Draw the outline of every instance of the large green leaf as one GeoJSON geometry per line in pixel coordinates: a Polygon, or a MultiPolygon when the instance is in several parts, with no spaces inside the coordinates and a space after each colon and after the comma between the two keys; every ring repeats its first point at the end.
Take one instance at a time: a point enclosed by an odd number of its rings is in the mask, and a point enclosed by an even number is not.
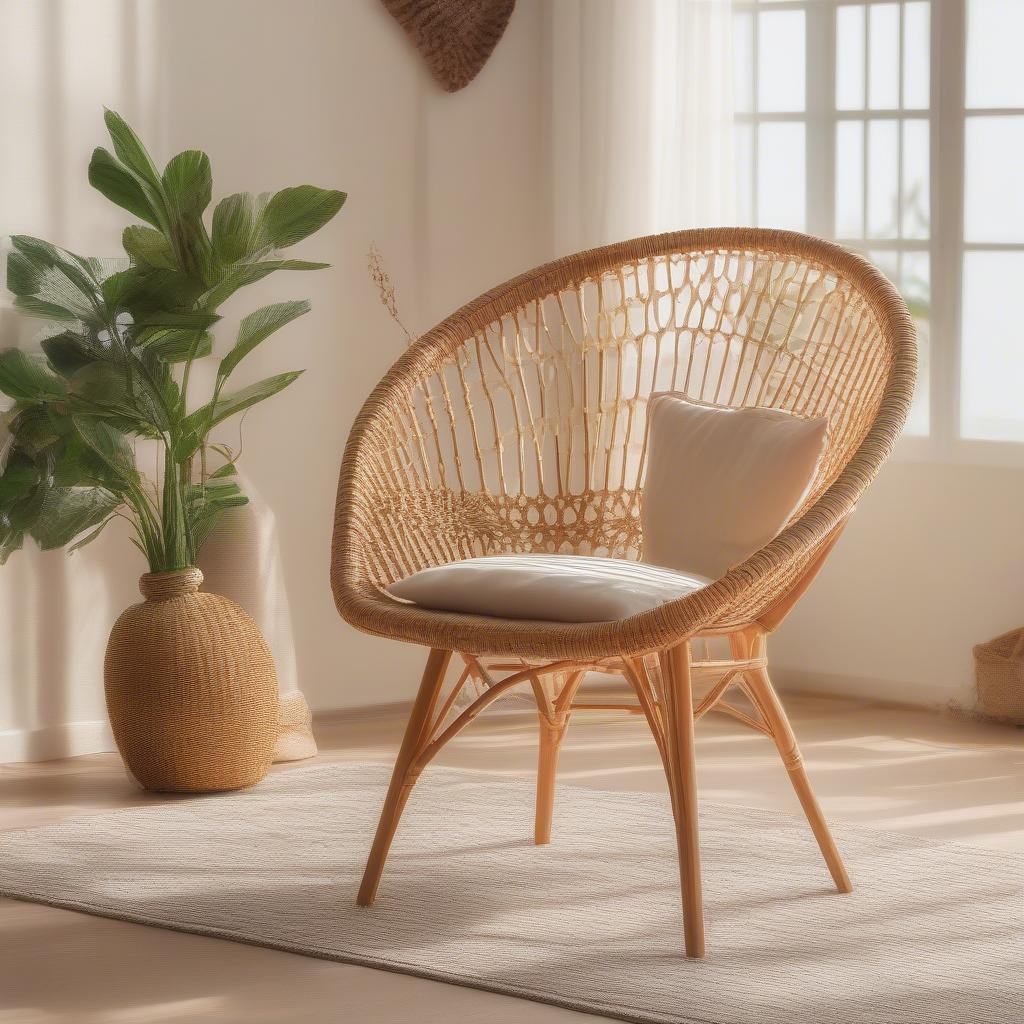
{"type": "Polygon", "coordinates": [[[299,377],[303,371],[293,371],[265,379],[231,394],[221,396],[191,413],[182,421],[180,437],[175,446],[174,458],[180,462],[194,454],[207,431],[226,419],[277,394],[299,377]]]}
{"type": "Polygon", "coordinates": [[[12,246],[23,258],[33,264],[38,274],[37,291],[47,271],[55,271],[65,278],[84,296],[90,300],[94,300],[98,287],[92,262],[64,251],[41,239],[23,235],[11,236],[12,246]]]}
{"type": "Polygon", "coordinates": [[[63,411],[58,413],[53,402],[47,401],[21,405],[9,422],[9,430],[12,447],[38,461],[55,447],[69,432],[70,426],[67,422],[63,411]]]}
{"type": "Polygon", "coordinates": [[[17,296],[13,304],[15,308],[29,316],[41,319],[64,323],[72,323],[81,321],[89,315],[83,310],[35,298],[34,296],[17,296]]]}
{"type": "Polygon", "coordinates": [[[163,233],[153,228],[140,225],[132,225],[124,229],[122,236],[122,245],[134,262],[175,271],[176,265],[173,250],[163,233]]]}
{"type": "Polygon", "coordinates": [[[227,378],[241,360],[260,343],[282,327],[308,312],[311,308],[309,301],[301,300],[273,304],[262,307],[245,317],[241,322],[236,343],[220,363],[217,374],[223,378],[227,378]]]}
{"type": "Polygon", "coordinates": [[[221,315],[203,310],[156,310],[138,323],[140,328],[156,327],[167,328],[172,327],[184,329],[201,330],[211,327],[221,319],[221,315]]]}
{"type": "Polygon", "coordinates": [[[69,393],[76,409],[97,415],[106,414],[132,418],[143,418],[141,409],[133,388],[134,381],[130,381],[126,366],[107,361],[101,361],[88,364],[75,373],[69,381],[69,393]]]}
{"type": "Polygon", "coordinates": [[[11,239],[13,249],[8,261],[12,289],[16,294],[15,307],[32,316],[69,323],[76,320],[95,325],[101,320],[98,273],[100,264],[58,248],[43,240],[16,234],[11,239]]]}
{"type": "Polygon", "coordinates": [[[22,547],[24,536],[24,527],[21,523],[35,519],[32,509],[37,509],[41,501],[40,474],[33,461],[22,453],[15,451],[10,454],[0,478],[0,567],[4,564],[12,553],[22,547]],[[30,515],[23,514],[25,509],[29,511],[30,515]]]}
{"type": "Polygon", "coordinates": [[[41,360],[29,356],[19,349],[8,349],[0,353],[0,391],[17,400],[49,400],[62,397],[67,390],[61,379],[49,372],[41,360]]]}
{"type": "Polygon", "coordinates": [[[226,510],[247,505],[249,500],[241,491],[236,484],[209,483],[203,488],[196,487],[189,510],[189,516],[194,544],[197,551],[207,539],[226,510]]]}
{"type": "Polygon", "coordinates": [[[28,531],[43,550],[64,547],[85,531],[106,520],[121,503],[121,498],[101,488],[62,488],[56,487],[47,489],[36,519],[28,531]]]}
{"type": "Polygon", "coordinates": [[[125,486],[125,478],[120,471],[115,472],[82,438],[71,422],[72,433],[55,448],[52,463],[52,482],[54,486],[61,487],[101,486],[113,492],[121,492],[125,486]]]}
{"type": "Polygon", "coordinates": [[[181,272],[141,265],[134,265],[128,270],[115,276],[119,279],[117,289],[116,306],[129,310],[137,324],[152,316],[159,320],[171,311],[176,312],[190,309],[203,290],[202,285],[181,272]]]}
{"type": "Polygon", "coordinates": [[[259,281],[278,270],[295,270],[299,271],[316,270],[326,268],[330,264],[296,260],[273,260],[238,264],[229,270],[215,286],[200,297],[199,301],[205,308],[215,309],[241,288],[259,281]]]}
{"type": "Polygon", "coordinates": [[[65,377],[69,377],[84,366],[96,360],[100,356],[93,344],[86,338],[79,334],[69,331],[43,338],[40,344],[52,368],[65,377]]]}
{"type": "Polygon", "coordinates": [[[272,196],[263,212],[261,223],[263,235],[276,248],[288,247],[313,234],[333,218],[347,198],[345,193],[335,190],[324,190],[308,184],[282,190],[272,196]]]}
{"type": "Polygon", "coordinates": [[[116,160],[106,149],[99,147],[94,150],[88,169],[88,179],[91,185],[112,202],[141,219],[157,227],[160,227],[160,220],[151,200],[139,180],[116,160]]]}
{"type": "Polygon", "coordinates": [[[101,294],[109,315],[116,317],[118,311],[129,308],[129,304],[137,279],[136,268],[131,266],[126,269],[109,275],[101,283],[101,294]]]}
{"type": "Polygon", "coordinates": [[[153,327],[147,329],[139,338],[137,343],[139,347],[167,362],[178,362],[191,358],[201,358],[211,354],[213,338],[209,331],[170,327],[166,328],[153,327]]]}
{"type": "Polygon", "coordinates": [[[205,485],[193,485],[189,490],[186,496],[192,510],[198,507],[212,505],[222,509],[241,506],[247,504],[248,500],[236,482],[211,478],[205,485]]]}
{"type": "MultiPolygon", "coordinates": [[[[207,505],[190,512],[190,525],[195,551],[198,552],[209,537],[220,520],[224,510],[214,505],[207,505]]],[[[0,547],[0,558],[2,558],[2,547],[0,547]]],[[[0,534],[0,542],[2,542],[2,534],[0,534]]],[[[4,564],[0,559],[0,565],[4,564]]]]}
{"type": "Polygon", "coordinates": [[[250,257],[261,247],[258,229],[259,206],[256,197],[249,193],[238,193],[223,198],[215,208],[212,220],[212,239],[215,252],[223,263],[231,264],[250,257]]]}
{"type": "Polygon", "coordinates": [[[43,272],[35,262],[16,250],[8,252],[6,282],[9,290],[14,294],[20,296],[34,295],[38,290],[42,281],[43,272]]]}
{"type": "Polygon", "coordinates": [[[31,528],[37,520],[47,489],[44,482],[32,489],[20,500],[12,501],[3,510],[3,518],[13,531],[23,532],[31,528]]]}
{"type": "Polygon", "coordinates": [[[93,363],[78,371],[69,382],[69,388],[73,395],[76,411],[115,418],[122,430],[147,436],[169,432],[172,426],[173,412],[180,400],[180,393],[176,382],[165,363],[144,349],[130,353],[127,364],[107,362],[93,363]]]}
{"type": "Polygon", "coordinates": [[[40,481],[40,470],[34,461],[21,451],[15,450],[9,457],[0,477],[0,510],[27,497],[40,481]]]}
{"type": "Polygon", "coordinates": [[[105,109],[104,120],[116,154],[120,161],[140,178],[151,186],[158,187],[160,183],[160,176],[152,159],[142,142],[123,118],[113,110],[105,109]]]}
{"type": "Polygon", "coordinates": [[[24,532],[12,527],[4,514],[0,511],[0,566],[5,565],[11,554],[20,549],[23,544],[24,532]]]}
{"type": "Polygon", "coordinates": [[[210,202],[212,194],[212,175],[209,157],[199,150],[188,150],[174,156],[166,166],[162,181],[169,208],[181,215],[201,216],[210,202]]]}
{"type": "Polygon", "coordinates": [[[111,473],[114,479],[122,483],[131,483],[138,480],[138,472],[135,464],[133,451],[125,435],[102,419],[84,415],[74,415],[73,420],[76,431],[83,442],[111,473]]]}

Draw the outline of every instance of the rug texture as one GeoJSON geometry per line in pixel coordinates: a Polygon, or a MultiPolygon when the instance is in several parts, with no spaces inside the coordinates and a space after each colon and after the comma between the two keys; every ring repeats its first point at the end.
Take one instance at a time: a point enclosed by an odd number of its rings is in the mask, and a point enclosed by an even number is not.
{"type": "Polygon", "coordinates": [[[666,798],[559,787],[553,843],[545,848],[532,846],[533,787],[516,779],[431,767],[410,798],[373,909],[356,908],[354,897],[390,771],[385,765],[336,765],[275,774],[253,790],[229,795],[170,799],[158,806],[101,813],[0,837],[0,892],[12,897],[472,986],[632,1021],[714,1024],[1007,1024],[1024,1020],[1024,870],[1015,854],[930,842],[859,828],[835,829],[857,890],[850,896],[835,893],[805,822],[760,810],[719,804],[701,809],[709,955],[700,963],[683,958],[675,849],[666,798]]]}

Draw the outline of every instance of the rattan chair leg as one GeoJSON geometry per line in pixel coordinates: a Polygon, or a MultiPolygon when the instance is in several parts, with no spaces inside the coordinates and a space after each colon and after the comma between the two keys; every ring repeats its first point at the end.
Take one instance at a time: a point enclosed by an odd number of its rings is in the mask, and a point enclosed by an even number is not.
{"type": "Polygon", "coordinates": [[[568,715],[564,716],[560,723],[553,722],[544,715],[539,713],[539,737],[535,824],[535,843],[539,846],[550,842],[558,760],[561,743],[568,727],[568,715]]]}
{"type": "Polygon", "coordinates": [[[688,642],[660,653],[660,661],[665,719],[667,773],[669,786],[672,791],[682,898],[685,949],[687,957],[698,958],[704,957],[705,945],[699,840],[693,715],[688,642]]]}
{"type": "MultiPolygon", "coordinates": [[[[764,668],[755,668],[744,673],[747,691],[769,728],[794,789],[838,891],[845,893],[851,892],[853,887],[821,809],[811,787],[795,736],[783,706],[764,668]]],[[[763,637],[756,637],[753,642],[763,650],[763,637]]]]}
{"type": "Polygon", "coordinates": [[[429,654],[418,693],[413,706],[396,762],[358,894],[357,903],[362,906],[370,906],[374,901],[386,858],[402,812],[419,772],[410,770],[428,738],[433,716],[451,656],[451,651],[433,649],[429,654]]]}

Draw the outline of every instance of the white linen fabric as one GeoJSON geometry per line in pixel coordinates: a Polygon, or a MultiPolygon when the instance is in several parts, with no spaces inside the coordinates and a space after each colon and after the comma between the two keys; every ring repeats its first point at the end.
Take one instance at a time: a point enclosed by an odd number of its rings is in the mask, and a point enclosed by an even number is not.
{"type": "Polygon", "coordinates": [[[644,562],[717,579],[775,538],[800,504],[811,485],[826,440],[827,419],[804,419],[780,410],[762,408],[722,409],[694,404],[674,394],[664,393],[651,398],[648,425],[648,450],[642,509],[644,562]]]}
{"type": "Polygon", "coordinates": [[[700,576],[619,559],[580,556],[528,555],[478,557],[422,570],[391,585],[389,592],[395,597],[431,609],[508,618],[566,622],[596,622],[626,618],[684,596],[711,582],[700,576]]]}

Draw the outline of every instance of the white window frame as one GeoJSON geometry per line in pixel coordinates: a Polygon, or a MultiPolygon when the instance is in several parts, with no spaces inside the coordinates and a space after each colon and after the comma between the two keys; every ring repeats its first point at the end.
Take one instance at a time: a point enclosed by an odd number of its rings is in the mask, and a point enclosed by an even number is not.
{"type": "MultiPolygon", "coordinates": [[[[870,239],[870,249],[928,252],[930,263],[929,372],[928,433],[921,436],[903,436],[896,456],[915,461],[1024,465],[1024,443],[963,438],[960,431],[963,267],[966,252],[1024,251],[1024,243],[965,243],[964,218],[964,145],[967,117],[1024,115],[1021,108],[966,109],[967,0],[930,0],[930,107],[926,110],[838,110],[836,106],[836,10],[841,6],[869,7],[892,0],[734,0],[734,10],[745,12],[798,10],[805,12],[806,66],[805,111],[789,113],[759,112],[757,105],[757,20],[754,16],[753,113],[736,113],[736,123],[752,125],[754,164],[752,210],[757,223],[757,125],[764,123],[796,122],[806,124],[806,231],[831,239],[835,223],[836,124],[841,120],[928,119],[930,127],[930,237],[926,239],[870,239]]],[[[840,243],[864,248],[864,240],[838,239],[840,243]]],[[[899,47],[902,56],[903,26],[901,18],[899,47]]]]}

